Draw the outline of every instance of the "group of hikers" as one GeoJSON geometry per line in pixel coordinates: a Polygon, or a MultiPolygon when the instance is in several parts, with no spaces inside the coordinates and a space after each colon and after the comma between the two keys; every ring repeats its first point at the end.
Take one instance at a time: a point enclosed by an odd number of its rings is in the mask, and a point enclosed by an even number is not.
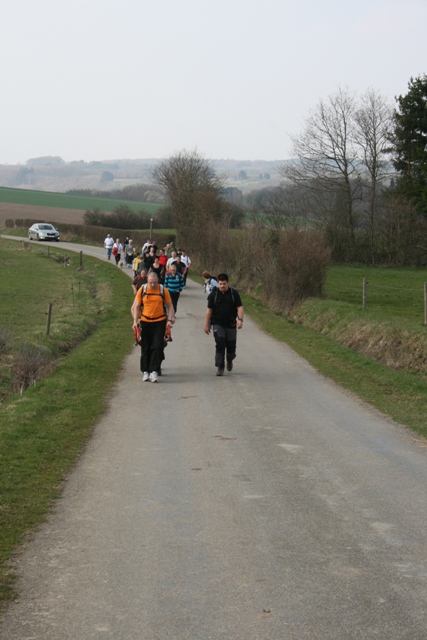
{"type": "MultiPolygon", "coordinates": [[[[164,357],[164,347],[171,339],[171,328],[175,322],[180,293],[185,289],[191,261],[185,250],[175,249],[172,242],[159,250],[154,240],[147,239],[140,252],[135,248],[132,240],[127,237],[122,245],[119,239],[113,240],[109,233],[104,242],[108,260],[113,255],[118,266],[123,267],[122,257],[124,253],[126,265],[133,270],[132,288],[135,296],[131,311],[136,342],[141,348],[140,367],[143,381],[158,382],[164,357]]],[[[215,341],[215,364],[217,376],[224,376],[225,367],[231,373],[236,355],[237,330],[243,327],[244,310],[238,290],[229,286],[229,279],[227,273],[221,273],[216,276],[205,270],[202,274],[204,281],[204,290],[207,295],[207,306],[204,329],[205,333],[209,335],[212,328],[215,341]]]]}

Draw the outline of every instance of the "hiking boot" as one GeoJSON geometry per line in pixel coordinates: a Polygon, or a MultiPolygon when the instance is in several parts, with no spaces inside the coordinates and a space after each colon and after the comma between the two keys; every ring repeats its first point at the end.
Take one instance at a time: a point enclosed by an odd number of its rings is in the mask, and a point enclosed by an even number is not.
{"type": "Polygon", "coordinates": [[[224,367],[218,367],[217,370],[216,376],[223,376],[224,374],[224,367]]]}
{"type": "Polygon", "coordinates": [[[150,381],[153,383],[157,383],[158,381],[158,375],[157,371],[152,371],[150,375],[150,381]]]}
{"type": "Polygon", "coordinates": [[[227,371],[232,371],[233,367],[233,362],[232,360],[228,360],[227,363],[227,371]]]}
{"type": "Polygon", "coordinates": [[[146,372],[143,372],[142,380],[143,382],[148,381],[150,380],[150,376],[149,372],[145,371],[146,372]]]}

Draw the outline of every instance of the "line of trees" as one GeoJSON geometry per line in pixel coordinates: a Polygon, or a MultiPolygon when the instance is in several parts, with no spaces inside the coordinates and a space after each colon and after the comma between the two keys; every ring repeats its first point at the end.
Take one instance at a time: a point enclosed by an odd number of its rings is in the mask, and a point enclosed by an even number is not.
{"type": "Polygon", "coordinates": [[[173,227],[173,218],[169,207],[163,207],[157,211],[154,216],[143,210],[136,212],[127,205],[119,205],[110,213],[103,212],[97,207],[91,210],[86,210],[83,219],[85,225],[105,227],[110,227],[116,229],[147,229],[151,228],[158,229],[164,229],[173,227]]]}
{"type": "Polygon", "coordinates": [[[72,195],[76,195],[96,197],[109,198],[117,200],[124,200],[140,202],[156,202],[160,204],[164,204],[164,195],[161,189],[152,184],[148,185],[142,183],[138,184],[133,184],[126,186],[121,189],[113,189],[108,191],[95,189],[73,189],[66,191],[67,194],[72,195]]]}
{"type": "Polygon", "coordinates": [[[397,97],[398,108],[394,109],[379,93],[371,89],[358,99],[349,89],[339,88],[336,93],[319,102],[307,118],[303,132],[292,138],[294,161],[282,165],[281,171],[284,181],[282,187],[273,191],[257,209],[271,216],[275,212],[283,222],[298,219],[308,221],[324,231],[335,260],[377,263],[427,264],[427,76],[410,80],[407,95],[397,97]]]}

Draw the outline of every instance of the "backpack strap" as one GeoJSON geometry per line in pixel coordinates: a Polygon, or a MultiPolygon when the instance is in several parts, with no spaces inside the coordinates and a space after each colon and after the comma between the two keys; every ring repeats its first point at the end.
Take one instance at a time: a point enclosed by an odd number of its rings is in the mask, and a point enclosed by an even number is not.
{"type": "MultiPolygon", "coordinates": [[[[215,295],[214,304],[216,304],[218,295],[219,288],[217,286],[216,288],[215,295]]],[[[232,299],[233,305],[235,301],[234,296],[234,291],[232,287],[229,287],[231,293],[232,299]]]]}
{"type": "Polygon", "coordinates": [[[142,288],[142,291],[141,298],[146,295],[160,295],[164,300],[164,287],[161,283],[159,286],[160,286],[160,294],[157,293],[153,294],[147,293],[147,283],[145,283],[142,288]]]}

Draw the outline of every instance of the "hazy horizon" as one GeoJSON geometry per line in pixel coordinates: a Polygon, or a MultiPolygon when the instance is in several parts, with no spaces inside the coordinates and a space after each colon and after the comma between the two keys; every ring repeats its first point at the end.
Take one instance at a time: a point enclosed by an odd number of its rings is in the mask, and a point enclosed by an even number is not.
{"type": "MultiPolygon", "coordinates": [[[[44,158],[59,158],[67,164],[78,163],[83,162],[88,164],[93,163],[106,163],[127,162],[131,163],[144,162],[159,162],[167,158],[169,156],[159,157],[138,157],[132,158],[128,157],[118,158],[95,158],[90,160],[76,159],[72,159],[68,160],[57,154],[53,155],[33,156],[17,163],[5,162],[0,162],[0,166],[19,166],[24,165],[32,160],[36,160],[38,161],[44,158]]],[[[288,160],[292,160],[292,158],[277,158],[270,160],[263,158],[247,159],[249,158],[221,158],[210,158],[209,161],[216,162],[268,163],[285,162],[288,160]]]]}

